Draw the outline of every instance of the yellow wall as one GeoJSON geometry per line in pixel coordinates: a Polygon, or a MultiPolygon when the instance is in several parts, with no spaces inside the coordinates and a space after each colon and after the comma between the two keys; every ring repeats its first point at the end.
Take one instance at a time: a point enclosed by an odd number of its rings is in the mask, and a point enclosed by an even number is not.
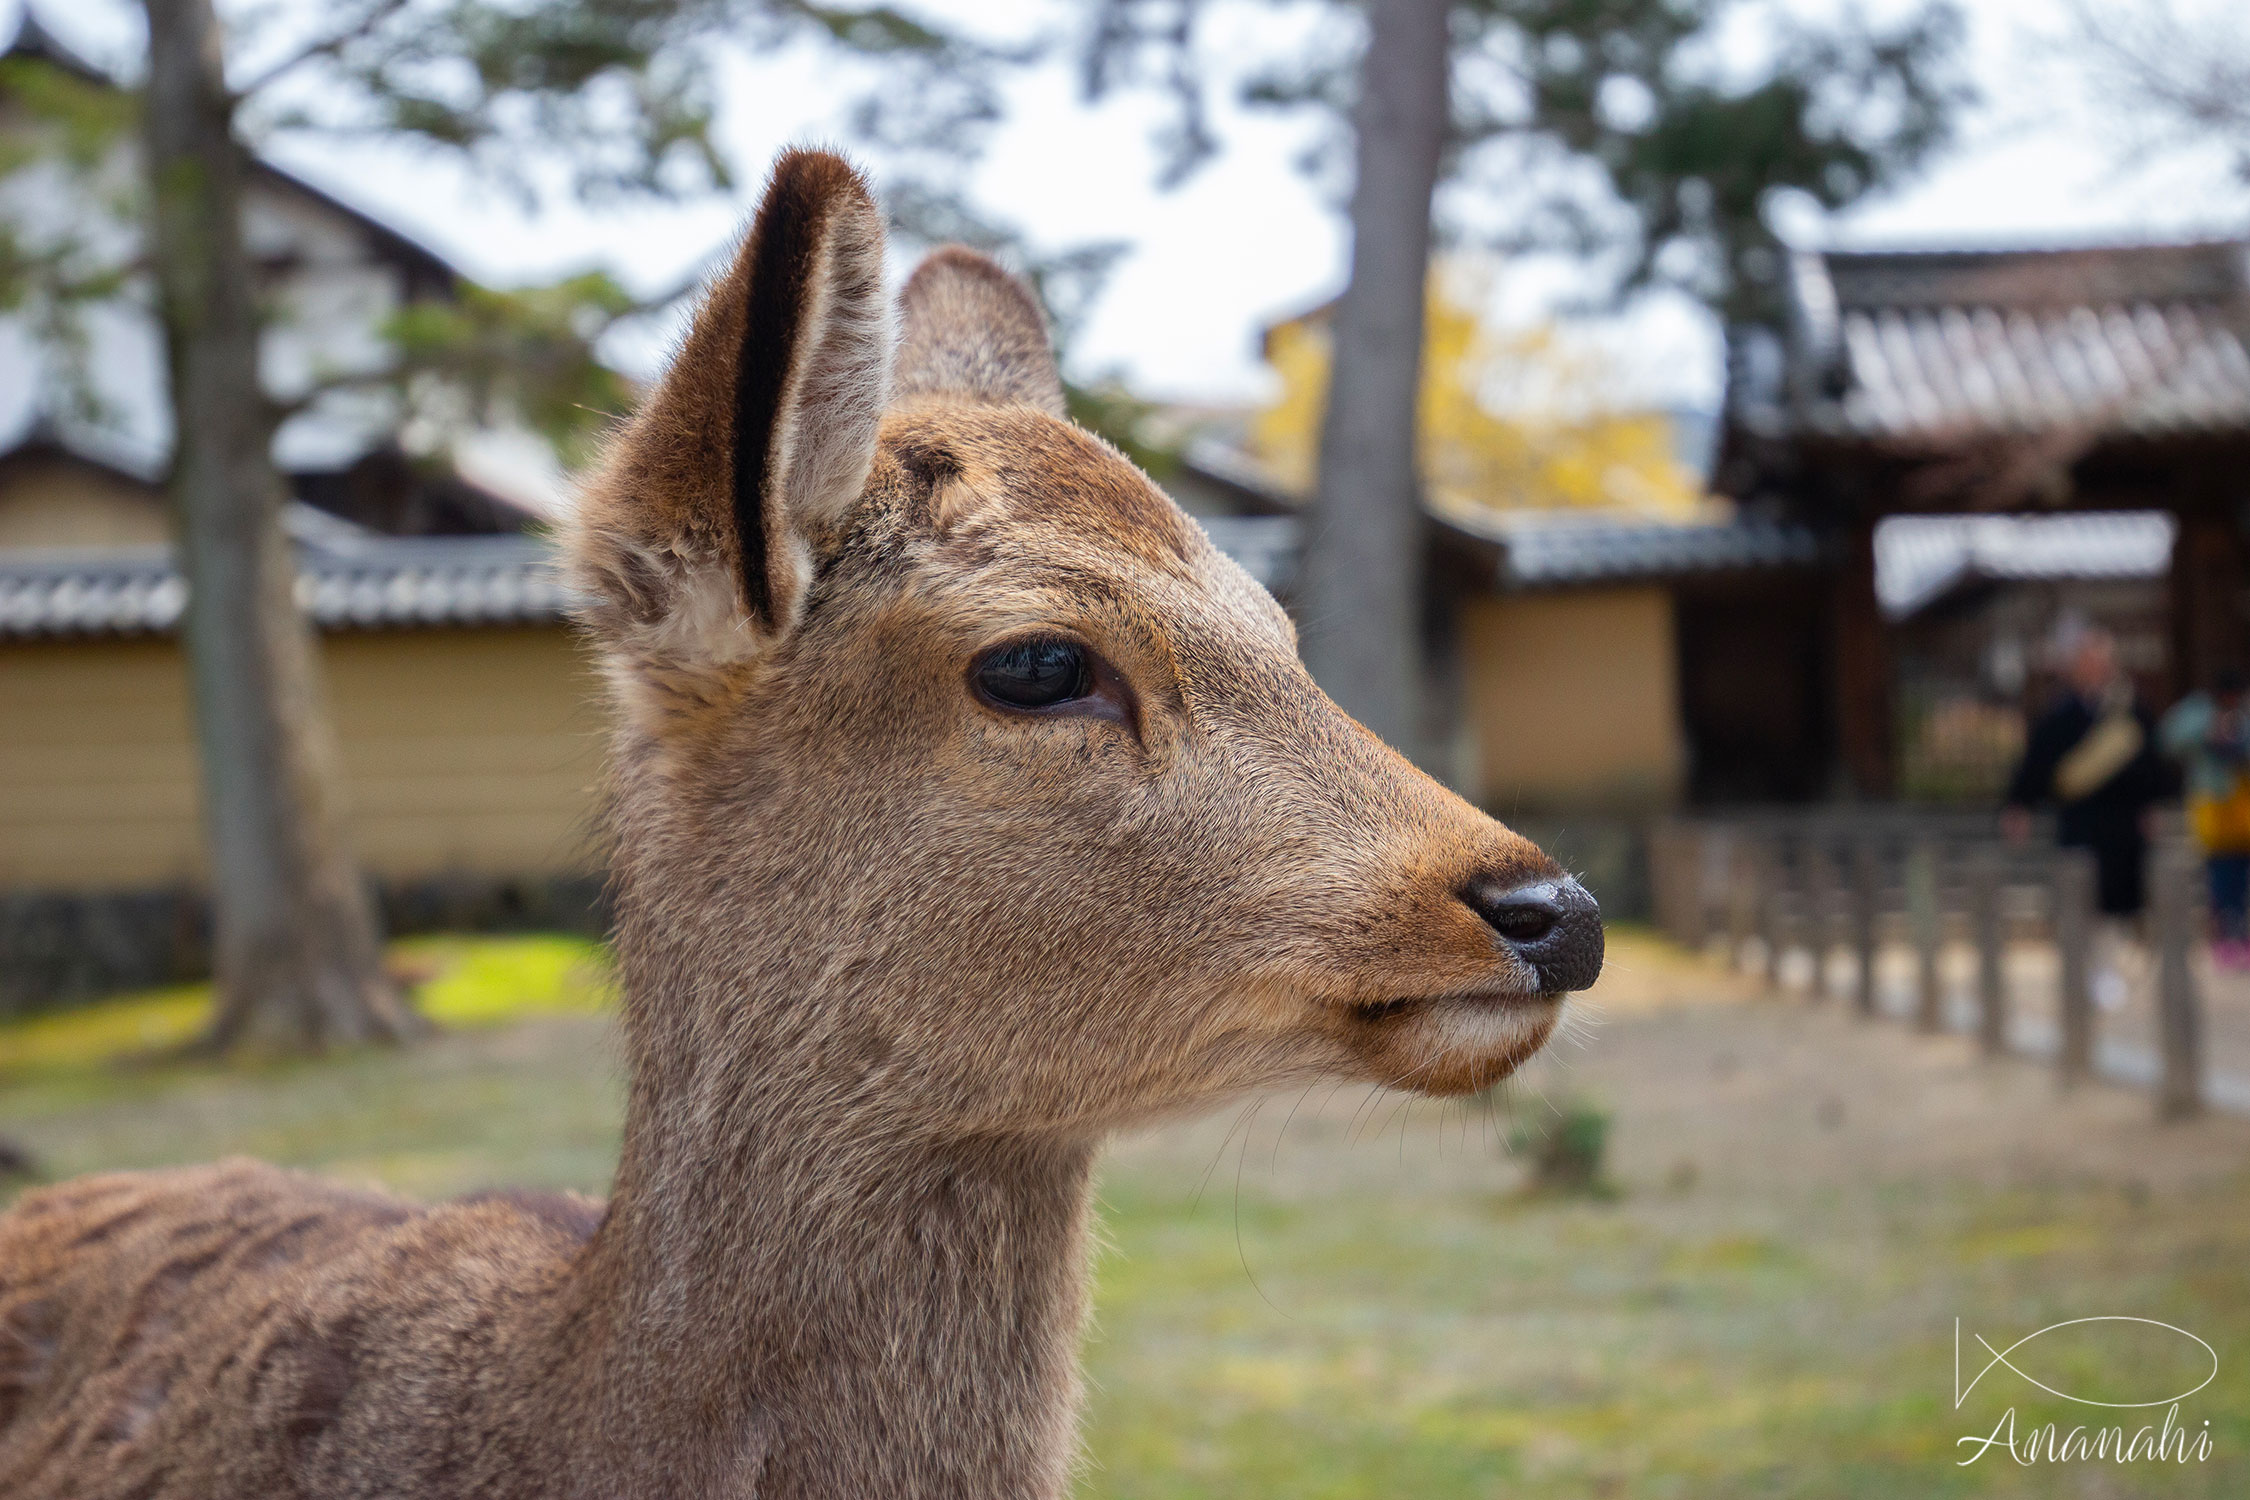
{"type": "MultiPolygon", "coordinates": [[[[372,872],[393,878],[445,874],[534,875],[587,869],[586,836],[599,774],[601,722],[593,673],[576,639],[560,627],[343,633],[324,641],[327,689],[347,774],[348,807],[356,850],[372,872]]],[[[0,887],[67,889],[127,888],[198,878],[204,869],[184,663],[175,640],[14,642],[0,645],[0,887]]]]}
{"type": "Polygon", "coordinates": [[[1503,812],[1551,808],[1643,808],[1674,801],[1685,776],[1685,748],[1679,724],[1674,625],[1671,596],[1662,588],[1624,588],[1476,598],[1467,604],[1461,619],[1464,715],[1474,739],[1478,792],[1485,803],[1503,812]]]}
{"type": "Polygon", "coordinates": [[[125,545],[158,545],[168,541],[168,518],[160,492],[97,467],[62,456],[18,455],[0,464],[0,548],[103,547],[125,545]]]}

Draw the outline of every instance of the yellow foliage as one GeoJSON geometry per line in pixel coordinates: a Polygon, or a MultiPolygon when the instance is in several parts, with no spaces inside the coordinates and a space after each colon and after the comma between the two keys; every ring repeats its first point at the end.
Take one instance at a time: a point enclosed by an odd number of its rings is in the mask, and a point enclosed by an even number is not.
{"type": "Polygon", "coordinates": [[[1273,327],[1266,339],[1265,357],[1282,384],[1277,400],[1254,417],[1250,434],[1252,447],[1278,481],[1294,494],[1310,494],[1316,473],[1318,444],[1328,379],[1330,341],[1326,325],[1303,317],[1273,327]]]}
{"type": "MultiPolygon", "coordinates": [[[[1695,508],[1699,486],[1674,455],[1670,420],[1661,413],[1610,411],[1599,399],[1609,372],[1600,356],[1567,346],[1551,326],[1504,332],[1490,327],[1436,275],[1430,282],[1419,415],[1422,477],[1435,504],[1495,508],[1610,507],[1677,516],[1695,508]],[[1505,417],[1493,409],[1495,393],[1507,396],[1505,417]]],[[[1330,358],[1328,319],[1315,316],[1280,324],[1269,333],[1266,358],[1281,380],[1281,394],[1252,422],[1252,445],[1279,481],[1301,493],[1312,490],[1330,358]]]]}

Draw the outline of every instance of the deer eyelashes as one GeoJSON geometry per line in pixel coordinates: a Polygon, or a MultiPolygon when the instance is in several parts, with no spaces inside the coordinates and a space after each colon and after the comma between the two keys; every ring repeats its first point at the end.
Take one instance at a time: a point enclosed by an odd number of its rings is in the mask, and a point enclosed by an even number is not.
{"type": "Polygon", "coordinates": [[[1115,668],[1087,646],[1058,634],[1033,634],[1001,642],[979,653],[969,666],[968,679],[973,695],[988,707],[1013,716],[1074,716],[1110,719],[1130,729],[1137,729],[1133,693],[1115,668]]]}

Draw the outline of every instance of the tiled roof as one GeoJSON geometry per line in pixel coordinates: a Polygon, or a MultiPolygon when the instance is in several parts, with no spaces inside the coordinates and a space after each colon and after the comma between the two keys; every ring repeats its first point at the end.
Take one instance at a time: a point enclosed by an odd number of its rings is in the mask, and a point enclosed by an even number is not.
{"type": "Polygon", "coordinates": [[[1798,524],[1751,518],[1696,522],[1670,522],[1597,514],[1543,511],[1487,512],[1446,516],[1459,529],[1500,544],[1499,583],[1504,588],[1531,589],[1649,580],[1747,570],[1808,566],[1819,559],[1819,545],[1812,531],[1798,524]]]}
{"type": "Polygon", "coordinates": [[[1786,426],[1825,435],[1945,444],[1976,436],[2073,433],[2099,437],[2250,429],[2250,245],[2229,243],[2032,251],[1799,254],[1789,282],[1792,322],[1786,391],[1774,393],[1786,426]]]}
{"type": "MultiPolygon", "coordinates": [[[[560,622],[575,602],[546,543],[530,537],[344,538],[300,529],[298,598],[317,625],[330,630],[560,622]]],[[[1800,526],[1757,520],[1682,524],[1528,512],[1450,523],[1455,531],[1493,545],[1500,559],[1493,583],[1501,589],[1541,589],[1811,564],[1819,555],[1812,532],[1800,526]]],[[[164,548],[114,548],[82,551],[0,551],[0,640],[170,633],[177,629],[187,601],[187,585],[164,548]]],[[[1296,516],[1207,517],[1201,522],[1214,543],[1265,587],[1286,595],[1296,582],[1302,523],[1296,516]]]]}
{"type": "Polygon", "coordinates": [[[2158,579],[2168,574],[2175,531],[2174,518],[2162,512],[2080,512],[2045,516],[1899,516],[1881,521],[1875,533],[1877,592],[1885,613],[1895,619],[1912,615],[1960,585],[1973,580],[2158,579]]]}
{"type": "MultiPolygon", "coordinates": [[[[551,548],[536,539],[517,536],[358,540],[347,546],[299,545],[298,599],[318,626],[335,629],[547,623],[562,620],[574,597],[556,572],[551,548]]],[[[72,552],[0,551],[0,639],[170,633],[178,628],[189,591],[167,548],[118,548],[72,552]]]]}
{"type": "Polygon", "coordinates": [[[1739,520],[1725,523],[1673,525],[1654,523],[1608,527],[1561,527],[1523,528],[1508,539],[1501,577],[1509,585],[1522,588],[1671,577],[1755,569],[1808,566],[1816,561],[1820,552],[1813,534],[1803,526],[1769,521],[1739,520]]]}
{"type": "MultiPolygon", "coordinates": [[[[1499,555],[1493,585],[1505,590],[1644,581],[1745,570],[1803,567],[1819,561],[1820,547],[1812,530],[1794,523],[1749,518],[1671,522],[1599,511],[1515,510],[1449,505],[1430,509],[1439,527],[1499,555]]],[[[1296,584],[1302,521],[1293,514],[1201,518],[1214,543],[1268,589],[1285,596],[1296,584]]],[[[1188,454],[1187,466],[1230,487],[1246,490],[1275,511],[1293,510],[1298,503],[1250,459],[1216,444],[1199,444],[1188,454]]]]}
{"type": "MultiPolygon", "coordinates": [[[[1458,536],[1483,544],[1498,560],[1490,583],[1504,592],[1661,580],[1738,571],[1804,567],[1818,562],[1821,548],[1811,530],[1801,525],[1757,519],[1675,523],[1604,515],[1528,512],[1440,516],[1440,524],[1458,536]]],[[[1203,518],[1212,541],[1270,591],[1286,596],[1294,589],[1300,563],[1302,521],[1294,516],[1203,518]]]]}

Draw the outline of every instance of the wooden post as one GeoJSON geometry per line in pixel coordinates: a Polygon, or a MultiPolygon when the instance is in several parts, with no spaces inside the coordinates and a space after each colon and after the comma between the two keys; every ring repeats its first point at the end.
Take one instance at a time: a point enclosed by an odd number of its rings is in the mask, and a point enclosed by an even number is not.
{"type": "Polygon", "coordinates": [[[2163,1120],[2185,1119],[2201,1112],[2203,1020],[2190,961],[2200,914],[2196,895],[2192,852],[2176,842],[2164,841],[2152,849],[2151,922],[2158,950],[2157,1009],[2161,1070],[2157,1111],[2163,1120]]]}
{"type": "Polygon", "coordinates": [[[1988,848],[1980,850],[1970,865],[1971,902],[1974,913],[1978,956],[1978,1034],[1981,1048],[1987,1057],[1999,1056],[2007,1046],[2007,1002],[2005,976],[2005,934],[2001,901],[2006,866],[1998,850],[1988,848]]]}
{"type": "Polygon", "coordinates": [[[1671,871],[1670,866],[1670,826],[1668,820],[1658,819],[1650,822],[1645,835],[1645,854],[1649,885],[1652,922],[1658,931],[1670,937],[1672,930],[1671,871]]]}
{"type": "Polygon", "coordinates": [[[1795,877],[1789,845],[1777,834],[1766,846],[1764,862],[1766,877],[1762,889],[1761,918],[1765,943],[1763,982],[1767,990],[1776,992],[1782,985],[1782,962],[1789,931],[1789,905],[1795,877]]]}
{"type": "Polygon", "coordinates": [[[1916,840],[1909,854],[1906,880],[1908,905],[1917,960],[1916,1027],[1933,1033],[1943,1027],[1943,977],[1941,968],[1943,921],[1943,870],[1941,850],[1936,838],[1925,835],[1916,840]]]}
{"type": "Polygon", "coordinates": [[[1727,892],[1728,960],[1730,967],[1738,971],[1744,968],[1744,954],[1759,925],[1759,911],[1763,896],[1764,841],[1761,835],[1747,828],[1738,828],[1730,838],[1727,892]]]}
{"type": "Polygon", "coordinates": [[[1709,933],[1709,902],[1707,872],[1709,834],[1702,825],[1683,824],[1678,826],[1680,883],[1679,896],[1681,925],[1677,940],[1691,952],[1701,954],[1706,949],[1709,933]]]}
{"type": "Polygon", "coordinates": [[[2059,1039],[2058,1070],[2060,1082],[2066,1087],[2092,1076],[2094,1017],[2091,989],[2091,947],[2095,921],[2096,872],[2091,854],[2084,849],[2066,848],[2057,851],[2053,882],[2054,935],[2060,961],[2058,1008],[2059,1039]]]}
{"type": "Polygon", "coordinates": [[[1818,1002],[1828,998],[1828,959],[1830,955],[1830,924],[1837,881],[1832,847],[1827,837],[1817,834],[1807,839],[1802,847],[1803,865],[1804,914],[1803,928],[1812,959],[1812,979],[1808,999],[1818,1002]]]}
{"type": "Polygon", "coordinates": [[[1853,844],[1853,933],[1857,970],[1856,1013],[1865,1019],[1877,1015],[1880,900],[1883,874],[1881,845],[1876,835],[1863,833],[1853,844]]]}
{"type": "Polygon", "coordinates": [[[1650,840],[1654,897],[1659,928],[1674,942],[1687,947],[1695,947],[1700,936],[1693,912],[1698,883],[1694,869],[1694,833],[1679,819],[1665,819],[1652,830],[1650,840]]]}

